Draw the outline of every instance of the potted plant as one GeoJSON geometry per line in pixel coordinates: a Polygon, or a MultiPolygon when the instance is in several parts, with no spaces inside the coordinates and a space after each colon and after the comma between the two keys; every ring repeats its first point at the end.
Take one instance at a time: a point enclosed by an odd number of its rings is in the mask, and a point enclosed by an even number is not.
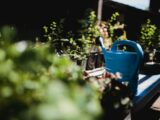
{"type": "Polygon", "coordinates": [[[142,47],[144,51],[144,60],[142,66],[142,72],[144,73],[151,74],[155,74],[160,72],[159,70],[160,66],[159,64],[160,62],[159,53],[160,47],[159,49],[160,40],[160,36],[158,27],[154,24],[152,23],[150,19],[147,19],[147,21],[144,25],[143,23],[140,30],[140,37],[139,41],[142,46],[142,47]],[[154,72],[153,70],[152,68],[154,68],[154,72]]]}
{"type": "Polygon", "coordinates": [[[96,16],[94,11],[87,11],[86,17],[78,21],[79,25],[80,23],[80,27],[75,31],[72,30],[66,31],[64,24],[65,20],[63,19],[58,22],[53,21],[50,25],[47,25],[43,27],[44,31],[44,38],[48,41],[53,45],[53,50],[60,55],[69,55],[71,59],[77,63],[78,65],[82,65],[82,62],[85,61],[90,54],[94,48],[94,38],[100,34],[98,27],[96,25],[96,16]]]}

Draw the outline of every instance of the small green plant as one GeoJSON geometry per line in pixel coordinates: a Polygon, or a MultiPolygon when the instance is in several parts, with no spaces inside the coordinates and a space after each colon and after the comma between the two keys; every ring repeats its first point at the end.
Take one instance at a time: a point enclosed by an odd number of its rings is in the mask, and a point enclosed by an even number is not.
{"type": "Polygon", "coordinates": [[[150,61],[154,62],[158,60],[159,60],[158,53],[160,49],[160,30],[157,26],[156,24],[152,23],[153,22],[149,19],[147,19],[146,23],[142,24],[140,31],[140,36],[139,40],[146,54],[145,55],[145,59],[147,62],[150,61]]]}
{"type": "Polygon", "coordinates": [[[86,58],[90,51],[91,46],[94,44],[95,40],[94,40],[96,36],[97,36],[100,34],[97,26],[96,25],[96,16],[94,11],[91,11],[90,13],[89,11],[85,18],[79,21],[80,25],[81,23],[81,28],[79,28],[78,32],[75,36],[72,31],[67,32],[66,30],[64,34],[63,27],[63,22],[60,22],[59,24],[55,22],[52,22],[49,26],[45,26],[43,27],[45,32],[44,37],[45,37],[47,41],[51,42],[53,45],[53,49],[55,49],[55,51],[60,53],[67,54],[74,60],[81,60],[86,59],[86,58]]]}
{"type": "Polygon", "coordinates": [[[109,33],[110,37],[114,39],[113,36],[114,38],[114,26],[112,25],[114,25],[116,21],[118,16],[120,15],[118,14],[120,13],[116,12],[115,13],[114,12],[109,20],[108,25],[109,29],[109,33]]]}
{"type": "Polygon", "coordinates": [[[127,39],[126,34],[124,28],[124,24],[122,24],[116,19],[121,15],[117,12],[113,13],[109,20],[107,22],[108,26],[109,36],[111,38],[112,42],[113,42],[119,39],[120,40],[122,40],[127,39]]]}
{"type": "Polygon", "coordinates": [[[147,19],[147,22],[144,24],[142,24],[140,32],[141,33],[140,38],[140,42],[142,46],[144,49],[145,50],[151,50],[156,47],[154,46],[157,45],[157,44],[159,40],[157,40],[157,36],[156,33],[157,35],[156,31],[157,33],[157,28],[155,24],[152,24],[150,19],[147,19]]]}
{"type": "Polygon", "coordinates": [[[64,22],[64,19],[61,19],[58,23],[54,21],[48,26],[45,26],[43,27],[44,31],[44,37],[47,41],[48,42],[52,44],[54,49],[54,52],[59,54],[63,54],[64,50],[65,51],[67,44],[67,42],[70,41],[66,38],[65,40],[64,28],[63,26],[64,22]]]}
{"type": "Polygon", "coordinates": [[[81,43],[82,50],[85,55],[86,53],[86,58],[87,56],[90,52],[91,52],[92,48],[95,44],[95,38],[100,35],[100,33],[98,25],[96,24],[97,22],[97,18],[94,11],[90,11],[86,16],[86,18],[79,21],[79,22],[81,25],[81,27],[79,31],[80,38],[78,39],[81,43]]]}

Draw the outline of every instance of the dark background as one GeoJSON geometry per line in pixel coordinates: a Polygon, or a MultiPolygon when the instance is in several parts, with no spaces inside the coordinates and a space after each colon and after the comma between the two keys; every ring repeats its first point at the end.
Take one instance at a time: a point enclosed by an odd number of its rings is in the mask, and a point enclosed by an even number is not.
{"type": "Polygon", "coordinates": [[[74,29],[78,26],[77,25],[76,21],[81,18],[83,18],[86,9],[88,8],[97,9],[97,0],[38,0],[33,1],[27,0],[23,0],[19,1],[15,0],[11,0],[9,1],[1,2],[0,7],[0,26],[7,25],[12,25],[16,26],[19,32],[18,32],[21,39],[27,39],[40,35],[42,31],[42,26],[50,24],[53,20],[58,22],[61,18],[65,18],[67,21],[68,29],[74,29]]]}
{"type": "MultiPolygon", "coordinates": [[[[79,27],[77,23],[78,18],[79,19],[84,18],[85,13],[86,9],[90,8],[96,11],[97,13],[98,1],[99,0],[38,0],[40,1],[34,0],[9,0],[11,1],[4,0],[6,1],[1,1],[0,6],[0,26],[7,25],[14,25],[17,27],[20,38],[21,39],[29,39],[42,34],[42,27],[45,25],[49,25],[54,19],[54,21],[58,21],[62,18],[66,18],[66,28],[70,29],[75,30],[79,27]]],[[[119,12],[121,16],[120,16],[119,20],[127,25],[125,29],[126,29],[128,36],[126,36],[130,39],[138,39],[140,26],[149,18],[158,26],[160,26],[160,14],[158,11],[160,8],[160,1],[158,0],[151,0],[150,5],[150,9],[149,11],[145,11],[138,9],[125,5],[114,2],[107,0],[103,0],[105,1],[103,7],[103,20],[110,18],[113,13],[117,11],[119,12]]]]}

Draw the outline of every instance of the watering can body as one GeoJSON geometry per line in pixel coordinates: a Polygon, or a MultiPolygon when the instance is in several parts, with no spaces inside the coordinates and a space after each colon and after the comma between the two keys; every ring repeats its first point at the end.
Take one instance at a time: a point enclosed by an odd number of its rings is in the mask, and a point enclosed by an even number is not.
{"type": "Polygon", "coordinates": [[[101,44],[102,52],[104,56],[105,62],[105,67],[108,72],[114,73],[119,72],[121,74],[122,78],[118,79],[122,82],[127,82],[130,88],[132,93],[135,94],[137,90],[138,83],[138,79],[139,69],[141,63],[143,59],[143,51],[140,45],[137,43],[133,41],[129,40],[117,40],[112,46],[111,50],[109,51],[107,51],[103,43],[103,39],[101,38],[99,38],[100,44],[101,44]],[[118,50],[119,45],[125,45],[130,47],[134,49],[135,50],[131,52],[127,51],[118,50]]]}

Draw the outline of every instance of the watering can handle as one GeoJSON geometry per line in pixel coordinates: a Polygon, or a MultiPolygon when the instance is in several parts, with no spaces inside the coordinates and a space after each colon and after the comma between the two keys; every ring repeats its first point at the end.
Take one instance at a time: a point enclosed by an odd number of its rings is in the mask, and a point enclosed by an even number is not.
{"type": "MultiPolygon", "coordinates": [[[[139,46],[141,45],[133,41],[129,40],[117,40],[117,42],[116,40],[112,46],[111,51],[115,51],[116,52],[118,48],[118,45],[128,45],[135,49],[135,50],[138,55],[138,61],[137,59],[138,62],[136,63],[140,63],[136,66],[140,66],[138,65],[142,62],[144,54],[141,46],[139,46]]],[[[103,53],[106,53],[106,51],[104,43],[103,38],[99,36],[98,38],[97,36],[97,42],[98,40],[102,49],[103,53]]]]}
{"type": "MultiPolygon", "coordinates": [[[[143,59],[143,55],[144,55],[142,48],[139,44],[133,41],[129,40],[116,40],[118,41],[114,42],[113,47],[112,45],[111,51],[117,51],[118,45],[121,45],[119,44],[124,45],[128,45],[132,47],[136,50],[136,52],[138,55],[141,61],[143,59]]],[[[103,38],[99,36],[98,38],[97,36],[97,41],[99,42],[102,49],[105,54],[106,51],[104,43],[103,38]]]]}
{"type": "MultiPolygon", "coordinates": [[[[139,44],[133,41],[129,40],[117,40],[113,45],[111,49],[111,51],[117,51],[118,47],[118,45],[128,45],[134,48],[136,53],[137,53],[137,61],[135,65],[136,66],[134,71],[130,74],[135,75],[136,75],[136,71],[138,71],[140,65],[143,59],[143,55],[144,55],[142,48],[139,44]]],[[[131,79],[130,77],[129,79],[131,79]]]]}
{"type": "Polygon", "coordinates": [[[141,62],[141,61],[143,58],[144,53],[143,52],[142,47],[140,46],[141,45],[133,41],[129,40],[117,40],[117,42],[116,40],[112,46],[111,51],[117,51],[118,47],[118,45],[128,45],[135,49],[135,51],[138,55],[139,61],[137,62],[141,62]]]}

